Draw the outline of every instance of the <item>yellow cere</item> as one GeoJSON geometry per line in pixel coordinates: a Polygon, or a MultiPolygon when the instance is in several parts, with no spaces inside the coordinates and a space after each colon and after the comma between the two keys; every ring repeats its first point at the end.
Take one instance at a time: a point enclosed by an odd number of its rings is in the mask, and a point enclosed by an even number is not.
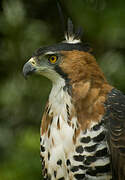
{"type": "Polygon", "coordinates": [[[50,56],[48,60],[51,61],[49,62],[54,64],[57,60],[57,56],[53,55],[51,56],[50,56]]]}

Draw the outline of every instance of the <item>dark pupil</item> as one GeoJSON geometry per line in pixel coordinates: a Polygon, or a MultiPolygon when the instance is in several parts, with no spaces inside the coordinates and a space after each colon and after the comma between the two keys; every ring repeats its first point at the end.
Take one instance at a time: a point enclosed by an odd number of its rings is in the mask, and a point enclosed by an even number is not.
{"type": "Polygon", "coordinates": [[[53,57],[50,59],[54,60],[56,58],[53,57]]]}

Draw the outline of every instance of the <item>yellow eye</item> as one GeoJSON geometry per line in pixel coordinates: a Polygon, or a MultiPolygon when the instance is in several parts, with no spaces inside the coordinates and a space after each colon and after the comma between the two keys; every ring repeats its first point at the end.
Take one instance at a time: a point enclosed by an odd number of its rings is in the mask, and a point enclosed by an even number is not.
{"type": "Polygon", "coordinates": [[[54,64],[57,60],[58,59],[56,55],[53,55],[48,58],[48,59],[50,63],[54,64]]]}

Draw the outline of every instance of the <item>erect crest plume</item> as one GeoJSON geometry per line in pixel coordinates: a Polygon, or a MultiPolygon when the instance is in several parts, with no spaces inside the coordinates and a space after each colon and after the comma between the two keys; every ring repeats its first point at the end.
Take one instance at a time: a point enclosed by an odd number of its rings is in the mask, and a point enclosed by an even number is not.
{"type": "Polygon", "coordinates": [[[63,31],[64,31],[65,37],[65,41],[63,42],[68,43],[74,44],[82,42],[81,41],[81,39],[80,39],[82,35],[82,28],[78,28],[75,32],[73,24],[70,18],[68,18],[68,22],[67,20],[67,16],[65,14],[64,16],[64,11],[62,9],[61,2],[58,0],[57,1],[57,5],[58,9],[61,22],[63,31]],[[67,21],[67,26],[64,24],[66,24],[65,22],[67,21]]]}
{"type": "Polygon", "coordinates": [[[81,39],[80,39],[82,34],[82,30],[83,29],[79,28],[75,31],[74,30],[73,24],[70,18],[68,18],[67,29],[67,31],[65,33],[65,40],[66,38],[65,42],[68,43],[73,43],[74,44],[82,42],[81,41],[81,39]]]}

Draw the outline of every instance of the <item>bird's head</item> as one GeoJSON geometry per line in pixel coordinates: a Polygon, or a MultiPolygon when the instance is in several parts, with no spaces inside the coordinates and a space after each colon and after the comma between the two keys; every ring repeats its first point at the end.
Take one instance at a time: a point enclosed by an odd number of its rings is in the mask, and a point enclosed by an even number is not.
{"type": "Polygon", "coordinates": [[[42,75],[50,79],[53,83],[57,82],[61,78],[65,80],[66,81],[71,81],[71,83],[78,81],[85,78],[85,81],[89,80],[93,77],[93,73],[97,74],[95,75],[97,76],[101,76],[102,79],[102,74],[98,73],[99,68],[98,67],[93,56],[90,52],[90,50],[89,46],[81,42],[80,37],[81,34],[78,31],[74,33],[73,30],[73,26],[72,22],[68,19],[68,29],[65,36],[65,41],[62,42],[54,45],[40,48],[35,52],[29,61],[25,64],[23,68],[23,72],[24,76],[26,76],[32,73],[36,73],[37,74],[42,75]]]}

